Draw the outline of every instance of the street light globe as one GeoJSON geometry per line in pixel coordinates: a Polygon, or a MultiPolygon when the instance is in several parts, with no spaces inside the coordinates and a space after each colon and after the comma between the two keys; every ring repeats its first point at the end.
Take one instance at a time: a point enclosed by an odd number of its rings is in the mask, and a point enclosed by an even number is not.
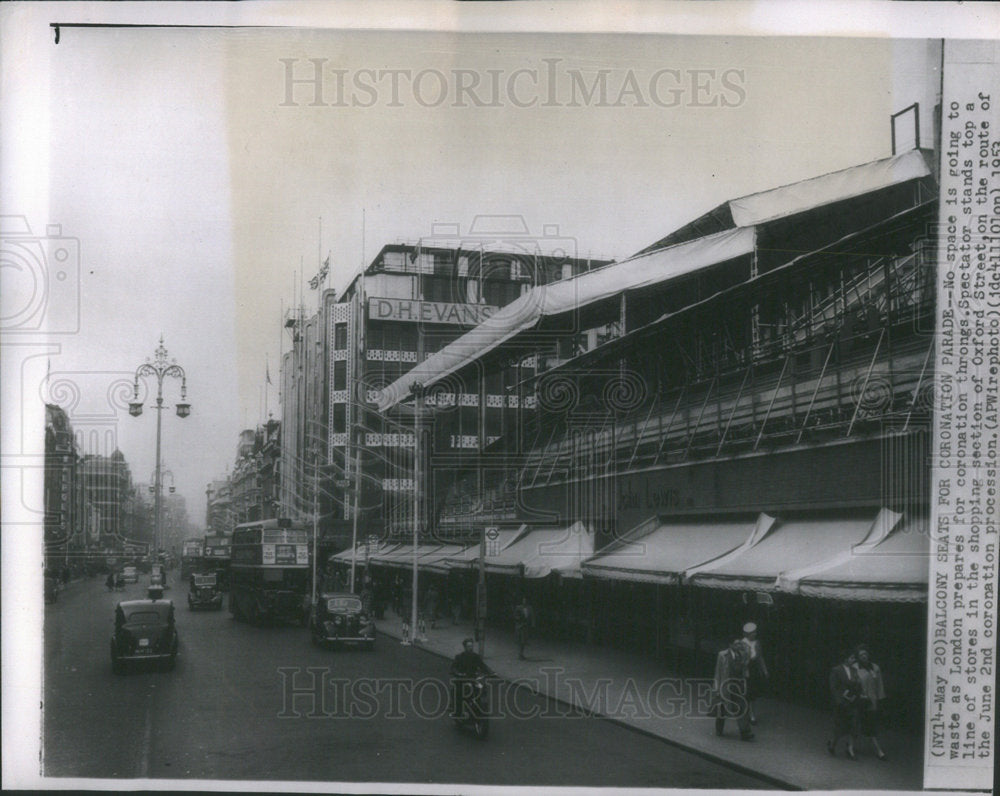
{"type": "Polygon", "coordinates": [[[176,406],[176,415],[182,418],[188,417],[190,413],[190,404],[186,403],[177,403],[176,406]]]}
{"type": "Polygon", "coordinates": [[[129,412],[131,416],[137,417],[141,415],[143,408],[143,404],[139,402],[130,402],[129,407],[129,412]]]}

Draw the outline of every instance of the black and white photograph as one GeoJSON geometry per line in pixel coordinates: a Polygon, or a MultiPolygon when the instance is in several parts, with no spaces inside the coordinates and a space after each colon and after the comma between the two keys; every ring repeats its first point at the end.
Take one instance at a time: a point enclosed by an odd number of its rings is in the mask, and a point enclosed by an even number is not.
{"type": "Polygon", "coordinates": [[[3,788],[406,793],[795,790],[990,792],[995,784],[1000,292],[1000,12],[990,4],[933,3],[553,2],[6,3],[0,10],[0,280],[2,383],[3,788]]]}

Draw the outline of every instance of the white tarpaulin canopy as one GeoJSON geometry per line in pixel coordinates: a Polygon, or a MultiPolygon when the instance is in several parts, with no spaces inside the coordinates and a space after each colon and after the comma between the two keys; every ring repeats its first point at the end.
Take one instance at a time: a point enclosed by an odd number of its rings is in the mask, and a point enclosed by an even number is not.
{"type": "Polygon", "coordinates": [[[771,517],[762,514],[755,520],[665,520],[655,517],[640,525],[584,563],[581,569],[585,575],[599,578],[670,585],[680,582],[685,571],[697,565],[712,561],[736,550],[767,530],[774,521],[771,517]]]}
{"type": "Polygon", "coordinates": [[[825,205],[859,196],[898,184],[931,175],[931,170],[921,150],[913,149],[898,155],[743,197],[728,203],[736,227],[746,227],[763,223],[825,205]]]}
{"type": "Polygon", "coordinates": [[[755,245],[755,232],[751,229],[736,229],[647,253],[582,274],[573,278],[535,287],[418,365],[382,391],[378,403],[380,411],[386,411],[408,397],[410,385],[417,382],[427,387],[475,360],[522,332],[534,329],[541,319],[565,314],[631,290],[640,289],[751,253],[755,245]]]}

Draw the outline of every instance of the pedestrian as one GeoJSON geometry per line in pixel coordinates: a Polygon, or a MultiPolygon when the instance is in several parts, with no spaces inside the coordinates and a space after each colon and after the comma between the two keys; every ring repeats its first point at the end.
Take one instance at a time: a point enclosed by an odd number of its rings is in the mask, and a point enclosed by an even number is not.
{"type": "Polygon", "coordinates": [[[392,589],[392,596],[393,610],[399,617],[403,617],[403,585],[401,577],[397,575],[393,582],[392,589]]]}
{"type": "Polygon", "coordinates": [[[736,718],[741,740],[746,741],[753,740],[755,736],[750,724],[746,694],[749,653],[745,643],[742,639],[736,639],[725,649],[719,652],[717,656],[714,679],[713,703],[715,718],[715,732],[717,736],[723,736],[726,718],[736,718]]]}
{"type": "Polygon", "coordinates": [[[748,666],[747,699],[749,718],[751,725],[757,725],[757,719],[754,708],[754,701],[764,693],[769,674],[764,658],[761,644],[758,638],[758,629],[756,624],[748,621],[743,627],[743,638],[749,655],[748,666]]]}
{"type": "Polygon", "coordinates": [[[879,726],[879,706],[885,695],[881,668],[870,659],[870,653],[866,645],[859,645],[855,651],[855,668],[860,685],[860,695],[858,707],[858,716],[859,734],[871,739],[878,759],[882,761],[887,761],[887,755],[882,749],[878,740],[879,726]]]}
{"type": "Polygon", "coordinates": [[[534,623],[533,613],[530,605],[526,597],[522,597],[520,604],[516,607],[514,613],[515,629],[515,633],[519,651],[519,660],[525,660],[524,652],[529,633],[529,629],[534,623]]]}
{"type": "Polygon", "coordinates": [[[432,583],[426,595],[426,613],[429,620],[430,626],[433,630],[436,626],[436,621],[437,609],[439,598],[439,593],[435,584],[432,583]]]}
{"type": "Polygon", "coordinates": [[[847,737],[846,754],[852,760],[856,759],[854,744],[856,733],[858,700],[861,692],[861,684],[855,667],[856,657],[852,651],[846,651],[841,655],[840,662],[830,670],[829,685],[832,700],[833,716],[832,737],[827,742],[828,753],[835,756],[837,744],[842,737],[847,737]]]}

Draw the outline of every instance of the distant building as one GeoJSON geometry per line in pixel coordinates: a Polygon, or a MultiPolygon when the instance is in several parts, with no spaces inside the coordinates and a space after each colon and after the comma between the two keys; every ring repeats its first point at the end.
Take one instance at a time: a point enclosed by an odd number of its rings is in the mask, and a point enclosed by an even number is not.
{"type": "Polygon", "coordinates": [[[88,523],[91,519],[80,476],[80,458],[74,439],[73,428],[64,410],[54,404],[46,404],[44,501],[44,537],[46,548],[51,554],[63,554],[68,555],[70,551],[83,549],[87,542],[88,523]]]}
{"type": "Polygon", "coordinates": [[[231,484],[231,506],[234,524],[275,517],[278,479],[280,475],[280,422],[273,419],[255,429],[248,429],[241,432],[233,472],[229,479],[231,484]]]}
{"type": "Polygon", "coordinates": [[[234,523],[231,496],[231,484],[228,478],[214,480],[206,488],[206,534],[223,535],[231,534],[234,523]]]}
{"type": "Polygon", "coordinates": [[[81,462],[81,475],[87,498],[96,511],[98,525],[97,534],[100,547],[106,549],[121,549],[126,542],[146,543],[151,542],[148,512],[143,509],[143,499],[134,487],[129,466],[120,450],[116,449],[110,456],[87,454],[81,462]]]}

